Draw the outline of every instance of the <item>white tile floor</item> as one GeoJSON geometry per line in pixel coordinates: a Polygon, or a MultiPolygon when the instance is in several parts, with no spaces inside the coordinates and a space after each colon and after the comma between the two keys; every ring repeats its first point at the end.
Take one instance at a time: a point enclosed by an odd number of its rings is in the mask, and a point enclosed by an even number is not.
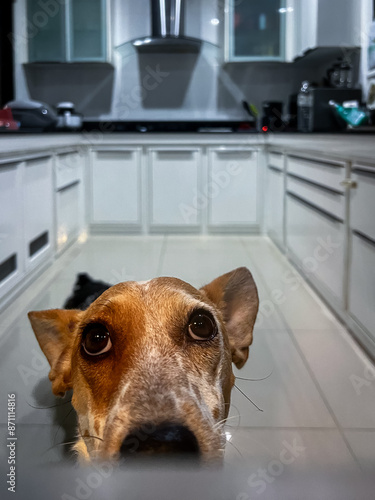
{"type": "MultiPolygon", "coordinates": [[[[225,460],[228,464],[245,463],[249,471],[271,464],[293,448],[295,454],[285,467],[298,470],[306,470],[317,465],[340,469],[375,471],[375,381],[364,376],[374,367],[346,331],[304,282],[295,279],[291,282],[290,277],[297,276],[292,267],[266,237],[197,237],[175,236],[133,237],[91,237],[81,248],[75,247],[66,253],[1,314],[0,351],[1,380],[0,389],[0,428],[5,432],[7,393],[17,393],[17,418],[19,442],[23,460],[38,463],[61,460],[65,448],[57,444],[74,437],[74,415],[69,404],[59,399],[57,407],[47,408],[55,404],[47,377],[48,366],[41,354],[26,317],[27,310],[60,307],[69,293],[77,273],[86,271],[96,278],[113,283],[128,280],[142,280],[162,275],[178,277],[198,286],[236,267],[245,265],[252,271],[259,290],[261,306],[248,363],[236,375],[261,381],[236,380],[238,387],[264,411],[259,410],[237,390],[233,391],[231,417],[227,424],[228,442],[225,460]],[[366,380],[360,388],[354,386],[353,380],[366,380]]],[[[5,451],[2,446],[0,457],[2,462],[5,451]]]]}

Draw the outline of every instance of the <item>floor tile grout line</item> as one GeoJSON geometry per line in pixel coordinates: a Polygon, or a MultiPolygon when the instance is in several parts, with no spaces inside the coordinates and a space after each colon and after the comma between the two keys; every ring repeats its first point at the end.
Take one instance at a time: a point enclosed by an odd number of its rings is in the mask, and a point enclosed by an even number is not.
{"type": "MultiPolygon", "coordinates": [[[[317,389],[317,390],[333,420],[343,440],[353,459],[359,468],[361,470],[363,470],[348,440],[340,423],[326,397],[316,377],[296,339],[294,334],[285,318],[283,313],[278,304],[275,305],[275,306],[282,322],[289,334],[294,346],[299,354],[304,365],[317,389]]],[[[250,253],[247,248],[244,241],[241,238],[241,242],[246,253],[253,264],[263,283],[263,285],[269,294],[270,291],[262,275],[258,266],[251,257],[250,253]]]]}

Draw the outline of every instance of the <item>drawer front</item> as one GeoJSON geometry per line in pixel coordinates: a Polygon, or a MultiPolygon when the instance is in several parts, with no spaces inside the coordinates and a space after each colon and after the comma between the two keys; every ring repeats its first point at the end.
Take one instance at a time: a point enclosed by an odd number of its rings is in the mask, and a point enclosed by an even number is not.
{"type": "Polygon", "coordinates": [[[345,209],[345,198],[343,194],[336,193],[332,191],[317,187],[317,186],[293,177],[288,176],[287,181],[287,191],[292,193],[317,206],[326,212],[333,215],[339,219],[344,221],[345,209]]]}
{"type": "Polygon", "coordinates": [[[289,156],[287,160],[287,172],[320,185],[321,185],[339,192],[344,192],[344,187],[339,184],[345,179],[345,171],[344,164],[336,163],[326,163],[321,161],[308,159],[300,157],[289,156]]]}
{"type": "Polygon", "coordinates": [[[284,231],[283,227],[284,223],[284,172],[269,167],[267,174],[268,175],[267,182],[267,186],[266,203],[265,207],[266,211],[266,226],[268,235],[280,246],[284,248],[284,231]]]}
{"type": "Polygon", "coordinates": [[[375,172],[368,172],[357,170],[353,170],[352,179],[357,182],[357,188],[351,189],[351,227],[372,239],[375,240],[375,172]]]}
{"type": "Polygon", "coordinates": [[[375,243],[365,239],[354,233],[352,236],[352,251],[350,271],[349,308],[350,315],[358,322],[367,329],[375,342],[375,247],[375,243]]]}
{"type": "Polygon", "coordinates": [[[56,213],[57,231],[56,240],[58,252],[67,244],[73,240],[78,235],[79,229],[79,219],[77,215],[80,209],[79,202],[79,194],[80,184],[77,183],[61,190],[56,195],[56,213]]]}
{"type": "Polygon", "coordinates": [[[55,188],[60,189],[79,180],[81,177],[81,165],[82,159],[78,152],[68,153],[60,154],[56,157],[55,164],[55,188]]]}
{"type": "Polygon", "coordinates": [[[345,233],[344,224],[325,215],[288,194],[287,199],[287,247],[294,259],[308,277],[310,276],[321,282],[335,297],[342,305],[343,301],[344,250],[345,233]]]}
{"type": "Polygon", "coordinates": [[[280,153],[273,152],[269,152],[268,155],[268,165],[276,169],[283,170],[284,170],[284,155],[280,153]]]}

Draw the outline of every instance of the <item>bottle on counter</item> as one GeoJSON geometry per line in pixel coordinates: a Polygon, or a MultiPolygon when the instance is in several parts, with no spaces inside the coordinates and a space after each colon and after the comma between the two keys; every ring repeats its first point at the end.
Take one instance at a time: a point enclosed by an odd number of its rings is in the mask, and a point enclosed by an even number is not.
{"type": "Polygon", "coordinates": [[[308,81],[303,81],[302,86],[297,98],[297,122],[298,130],[302,132],[312,132],[313,128],[313,96],[311,92],[310,85],[308,81]]]}

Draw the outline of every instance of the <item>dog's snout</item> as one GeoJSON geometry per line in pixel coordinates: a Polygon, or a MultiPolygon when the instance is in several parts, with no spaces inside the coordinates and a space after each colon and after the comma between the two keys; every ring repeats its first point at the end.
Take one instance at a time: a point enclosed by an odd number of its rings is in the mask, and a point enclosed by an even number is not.
{"type": "Polygon", "coordinates": [[[171,454],[191,457],[199,455],[199,447],[197,439],[193,433],[185,426],[167,423],[157,426],[148,425],[140,427],[127,435],[122,444],[120,450],[121,457],[127,457],[131,455],[151,455],[156,454],[167,455],[171,454]]]}

